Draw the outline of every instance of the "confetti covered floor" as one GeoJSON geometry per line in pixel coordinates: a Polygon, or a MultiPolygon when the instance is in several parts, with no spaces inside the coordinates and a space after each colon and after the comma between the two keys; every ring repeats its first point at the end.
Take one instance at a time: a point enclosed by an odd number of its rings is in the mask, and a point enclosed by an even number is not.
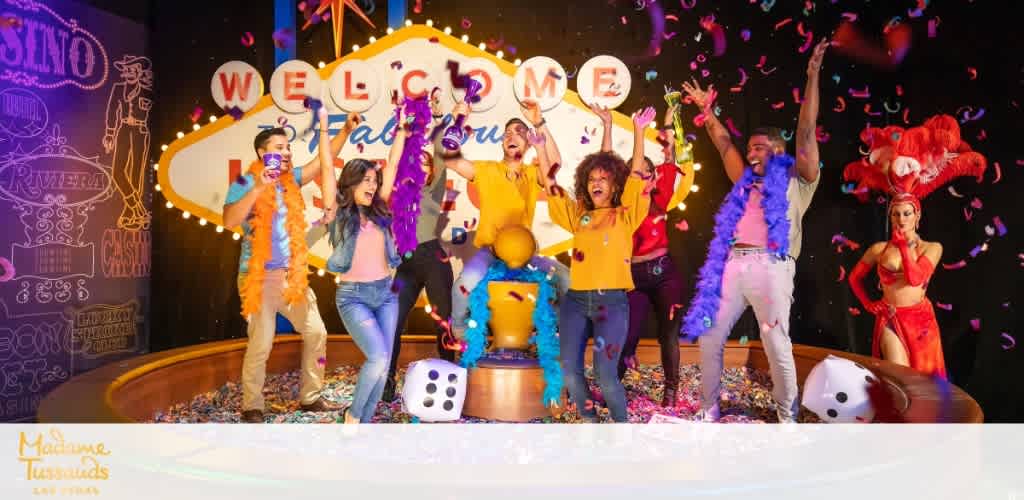
{"type": "MultiPolygon", "coordinates": [[[[681,365],[681,381],[676,408],[661,407],[663,373],[659,365],[641,365],[635,370],[628,370],[624,382],[627,394],[629,422],[646,424],[655,413],[692,420],[700,405],[700,373],[697,365],[681,365]]],[[[771,396],[771,382],[768,374],[757,370],[727,368],[723,377],[722,410],[721,423],[774,423],[776,418],[771,396]]],[[[229,382],[217,390],[195,396],[190,402],[176,405],[153,416],[152,423],[238,423],[240,418],[241,386],[235,382],[229,382]]],[[[277,375],[268,375],[264,393],[267,406],[265,410],[267,423],[331,423],[339,420],[339,414],[303,412],[298,409],[297,397],[299,384],[298,371],[277,375]]],[[[325,398],[345,406],[351,402],[358,370],[357,366],[343,366],[328,374],[323,393],[325,398]]],[[[414,420],[411,415],[402,411],[402,402],[399,394],[394,402],[379,404],[373,422],[378,423],[408,423],[414,420]]],[[[572,423],[583,421],[575,411],[566,411],[559,418],[549,417],[532,421],[540,423],[572,423]]],[[[799,422],[820,422],[814,414],[802,408],[799,422]]],[[[601,422],[611,422],[607,409],[599,405],[601,422]]],[[[464,417],[458,423],[488,423],[483,419],[464,417]]],[[[593,382],[593,374],[589,368],[587,374],[593,392],[599,392],[593,382]]],[[[405,369],[400,369],[398,378],[403,381],[405,369]]]]}

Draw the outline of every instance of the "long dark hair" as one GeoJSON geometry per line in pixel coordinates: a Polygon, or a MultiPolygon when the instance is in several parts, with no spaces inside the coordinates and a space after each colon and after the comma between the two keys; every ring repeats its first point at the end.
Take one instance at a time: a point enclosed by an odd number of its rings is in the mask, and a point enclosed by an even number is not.
{"type": "Polygon", "coordinates": [[[336,216],[330,227],[330,243],[336,247],[340,242],[345,224],[353,225],[358,228],[360,215],[365,216],[384,230],[390,230],[390,211],[386,203],[379,195],[382,182],[382,175],[378,170],[376,178],[377,189],[369,206],[361,206],[356,203],[353,194],[353,188],[360,184],[368,171],[377,169],[375,164],[369,160],[361,159],[354,159],[346,162],[337,184],[337,202],[338,206],[336,216]]]}
{"type": "Polygon", "coordinates": [[[623,159],[613,152],[598,152],[586,156],[577,167],[575,174],[575,196],[577,201],[581,201],[587,210],[594,210],[595,208],[588,191],[587,186],[590,173],[594,170],[602,170],[609,173],[612,179],[614,192],[612,199],[612,207],[617,207],[621,205],[622,192],[630,172],[623,159]]]}

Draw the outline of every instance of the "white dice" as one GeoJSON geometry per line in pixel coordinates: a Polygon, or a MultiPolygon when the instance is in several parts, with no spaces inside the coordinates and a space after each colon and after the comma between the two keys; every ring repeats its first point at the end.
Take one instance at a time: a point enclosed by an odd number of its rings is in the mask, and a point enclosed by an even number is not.
{"type": "Polygon", "coordinates": [[[874,411],[866,389],[876,378],[870,371],[858,363],[839,357],[829,355],[812,369],[805,382],[802,400],[803,405],[824,421],[832,423],[868,423],[874,418],[874,411]]]}
{"type": "Polygon", "coordinates": [[[411,363],[407,369],[402,392],[404,410],[423,421],[436,422],[460,419],[466,395],[467,379],[467,369],[441,359],[426,359],[411,363]]]}

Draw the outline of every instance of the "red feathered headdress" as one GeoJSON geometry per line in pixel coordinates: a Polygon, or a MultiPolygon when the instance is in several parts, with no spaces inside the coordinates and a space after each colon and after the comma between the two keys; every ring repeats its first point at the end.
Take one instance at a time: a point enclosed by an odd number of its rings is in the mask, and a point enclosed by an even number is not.
{"type": "Polygon", "coordinates": [[[961,139],[958,122],[950,115],[937,115],[928,119],[923,125],[905,130],[901,127],[891,126],[882,128],[868,127],[859,136],[868,148],[865,157],[846,166],[844,170],[844,181],[857,183],[854,193],[862,202],[867,200],[870,191],[882,191],[903,202],[913,203],[920,210],[919,200],[955,178],[971,175],[980,183],[987,165],[986,159],[961,139]]]}

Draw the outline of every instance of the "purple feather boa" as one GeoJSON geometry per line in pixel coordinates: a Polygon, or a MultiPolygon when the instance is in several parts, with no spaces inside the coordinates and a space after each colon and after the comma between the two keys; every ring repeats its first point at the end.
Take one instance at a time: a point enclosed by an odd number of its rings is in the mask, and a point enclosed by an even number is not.
{"type": "MultiPolygon", "coordinates": [[[[727,195],[715,219],[714,236],[710,244],[706,260],[700,271],[696,293],[682,322],[681,333],[695,339],[711,328],[718,312],[721,299],[723,273],[734,241],[735,229],[745,210],[752,183],[758,178],[748,167],[741,178],[727,195]]],[[[762,205],[768,229],[768,251],[781,258],[788,256],[790,223],[787,215],[789,204],[787,193],[791,169],[795,162],[792,156],[775,154],[766,164],[767,174],[764,178],[762,205]]]]}
{"type": "MultiPolygon", "coordinates": [[[[400,255],[407,256],[417,247],[416,224],[419,213],[423,186],[427,177],[422,167],[424,146],[428,143],[427,128],[431,121],[431,111],[426,98],[412,99],[406,97],[403,104],[405,116],[412,119],[402,155],[397,168],[395,186],[391,196],[391,209],[393,213],[392,229],[400,255]]],[[[406,125],[402,123],[396,123],[397,128],[406,125]]]]}

